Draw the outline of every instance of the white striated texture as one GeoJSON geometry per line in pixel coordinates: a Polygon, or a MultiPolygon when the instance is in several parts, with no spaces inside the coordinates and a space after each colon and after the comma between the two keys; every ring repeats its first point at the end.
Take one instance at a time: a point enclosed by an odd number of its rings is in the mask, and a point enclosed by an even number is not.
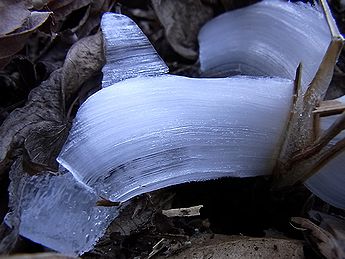
{"type": "Polygon", "coordinates": [[[126,80],[104,89],[91,96],[79,109],[68,139],[58,158],[59,163],[70,171],[80,182],[92,188],[99,194],[113,201],[124,201],[143,193],[168,186],[187,182],[227,177],[246,177],[270,174],[276,157],[276,153],[291,105],[293,84],[291,80],[274,78],[253,78],[245,77],[214,79],[194,79],[176,76],[163,76],[152,78],[139,78],[126,80]]]}
{"type": "MultiPolygon", "coordinates": [[[[330,161],[323,167],[321,168],[319,172],[305,182],[306,187],[312,191],[315,195],[319,197],[323,200],[332,205],[339,208],[345,209],[345,151],[343,151],[330,161]]],[[[333,116],[325,117],[321,118],[321,129],[325,130],[330,127],[339,115],[335,115],[333,116]]],[[[343,131],[333,139],[330,143],[335,143],[345,138],[345,131],[343,131]]],[[[337,99],[345,104],[345,96],[337,99]]]]}
{"type": "Polygon", "coordinates": [[[200,56],[201,69],[207,75],[230,75],[239,74],[276,76],[290,79],[294,79],[296,69],[299,63],[303,63],[302,88],[306,88],[313,78],[330,42],[330,33],[322,12],[308,4],[300,3],[294,3],[278,0],[265,0],[256,4],[240,9],[222,14],[209,22],[204,26],[199,34],[200,56]]]}
{"type": "Polygon", "coordinates": [[[163,74],[168,72],[168,68],[153,47],[145,35],[135,23],[131,19],[124,15],[113,13],[105,13],[102,17],[101,25],[104,41],[104,45],[106,56],[106,65],[102,68],[103,78],[102,87],[106,87],[122,80],[139,76],[151,76],[163,74]]]}
{"type": "MultiPolygon", "coordinates": [[[[117,207],[97,207],[96,203],[100,198],[86,189],[76,181],[70,173],[63,170],[64,175],[55,176],[46,171],[44,175],[29,176],[24,173],[19,175],[22,188],[13,194],[15,187],[10,187],[12,197],[20,197],[18,205],[21,211],[19,233],[23,236],[52,249],[68,255],[76,255],[81,254],[92,249],[97,240],[103,235],[107,227],[118,214],[117,207]]],[[[6,223],[11,226],[16,216],[10,213],[6,217],[6,223]]]]}

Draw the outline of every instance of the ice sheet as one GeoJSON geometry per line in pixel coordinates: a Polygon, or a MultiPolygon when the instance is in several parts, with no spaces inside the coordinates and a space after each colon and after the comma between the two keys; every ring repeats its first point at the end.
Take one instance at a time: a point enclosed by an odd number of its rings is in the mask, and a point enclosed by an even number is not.
{"type": "Polygon", "coordinates": [[[104,41],[104,45],[106,57],[106,65],[102,68],[103,78],[102,87],[106,87],[124,79],[140,76],[153,76],[163,74],[168,72],[168,68],[164,62],[157,53],[145,35],[137,25],[128,17],[124,15],[113,13],[105,13],[102,17],[101,25],[104,41]]]}
{"type": "MultiPolygon", "coordinates": [[[[13,199],[19,199],[16,206],[20,207],[21,220],[19,232],[23,236],[52,249],[68,255],[76,255],[81,254],[92,249],[97,240],[103,235],[107,227],[118,214],[117,207],[97,207],[96,202],[101,199],[76,181],[70,173],[64,170],[62,175],[55,176],[47,172],[40,175],[30,177],[24,172],[16,177],[20,177],[20,183],[16,183],[16,187],[10,185],[10,194],[13,199]]],[[[10,213],[6,217],[6,223],[11,226],[16,219],[14,214],[10,213]]],[[[11,184],[16,181],[12,179],[11,184]]]]}
{"type": "Polygon", "coordinates": [[[92,96],[80,107],[67,141],[58,158],[59,163],[70,171],[79,181],[95,190],[98,194],[114,201],[124,201],[140,194],[168,186],[193,181],[212,179],[222,177],[246,177],[270,174],[274,163],[279,142],[290,110],[293,84],[290,80],[274,78],[252,78],[246,77],[215,79],[194,79],[176,76],[161,76],[153,78],[139,78],[126,80],[104,89],[92,96]]]}
{"type": "MultiPolygon", "coordinates": [[[[323,200],[336,207],[340,208],[345,209],[345,151],[343,151],[334,158],[323,167],[322,167],[320,171],[305,182],[306,187],[308,187],[315,195],[319,197],[323,200]]],[[[323,131],[330,127],[332,123],[336,120],[339,115],[333,115],[335,116],[323,117],[320,121],[321,125],[320,126],[323,131]]],[[[330,142],[333,144],[345,138],[345,131],[343,131],[330,142]]],[[[338,100],[345,104],[345,96],[337,99],[338,100]]]]}
{"type": "Polygon", "coordinates": [[[314,76],[322,60],[331,39],[328,26],[321,11],[317,8],[305,3],[295,3],[277,0],[265,0],[256,4],[240,9],[222,14],[209,22],[202,28],[199,34],[200,56],[201,68],[205,75],[231,75],[236,74],[276,76],[290,79],[294,79],[296,69],[299,63],[303,63],[302,86],[305,90],[314,76]]]}

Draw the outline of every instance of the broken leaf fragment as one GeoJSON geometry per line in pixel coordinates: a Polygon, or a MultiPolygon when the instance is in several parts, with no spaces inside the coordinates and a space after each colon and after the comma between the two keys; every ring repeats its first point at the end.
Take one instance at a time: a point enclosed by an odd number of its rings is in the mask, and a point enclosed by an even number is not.
{"type": "Polygon", "coordinates": [[[305,236],[320,253],[327,258],[344,258],[345,254],[345,245],[344,247],[345,237],[344,218],[337,216],[333,215],[329,215],[318,211],[312,211],[308,214],[310,214],[311,220],[305,218],[297,217],[293,217],[291,220],[293,225],[299,226],[301,230],[305,231],[305,236]]]}
{"type": "Polygon", "coordinates": [[[25,2],[26,1],[20,1],[2,0],[0,3],[0,16],[2,20],[0,28],[0,35],[5,35],[14,31],[18,29],[23,25],[26,20],[30,15],[30,11],[29,11],[25,2]]]}
{"type": "Polygon", "coordinates": [[[22,49],[30,35],[46,21],[51,13],[49,12],[41,12],[33,11],[24,21],[18,29],[14,31],[10,32],[6,34],[0,34],[0,62],[3,60],[9,60],[10,57],[22,49]]]}
{"type": "Polygon", "coordinates": [[[157,16],[164,28],[167,39],[173,49],[179,54],[185,58],[193,60],[196,60],[198,56],[197,37],[199,31],[202,26],[207,21],[212,18],[213,14],[212,8],[206,5],[200,0],[178,0],[174,1],[164,0],[151,0],[152,4],[157,16]]]}
{"type": "Polygon", "coordinates": [[[70,106],[76,97],[75,94],[86,80],[93,75],[98,73],[103,64],[102,41],[100,33],[77,42],[71,49],[67,56],[68,58],[62,68],[54,71],[46,81],[31,91],[27,102],[23,108],[19,108],[13,111],[3,123],[0,129],[0,136],[2,140],[0,144],[0,173],[4,171],[9,165],[23,145],[31,162],[35,164],[48,164],[46,169],[52,169],[57,170],[57,166],[54,160],[65,138],[69,125],[68,111],[70,106]]]}

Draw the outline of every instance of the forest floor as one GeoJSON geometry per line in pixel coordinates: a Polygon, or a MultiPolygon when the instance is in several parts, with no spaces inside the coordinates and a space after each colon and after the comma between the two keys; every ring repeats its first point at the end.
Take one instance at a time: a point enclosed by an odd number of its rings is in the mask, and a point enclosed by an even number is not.
{"type": "MultiPolygon", "coordinates": [[[[245,258],[249,257],[288,258],[294,256],[298,258],[322,258],[323,250],[334,249],[329,247],[320,247],[320,236],[302,230],[291,222],[291,217],[309,218],[308,211],[313,210],[344,215],[343,211],[331,207],[312,195],[303,185],[285,192],[274,193],[270,191],[270,179],[261,177],[241,179],[232,178],[185,184],[157,191],[137,197],[133,201],[110,226],[105,235],[97,244],[94,249],[81,257],[88,258],[149,258],[153,257],[198,258],[215,258],[224,257],[245,258]],[[172,208],[187,208],[186,215],[171,217],[164,215],[172,208]],[[201,206],[200,212],[190,215],[190,207],[201,206]]],[[[135,0],[112,1],[108,0],[58,1],[18,1],[2,0],[0,4],[0,17],[5,20],[0,25],[0,105],[0,125],[3,127],[13,111],[24,106],[28,101],[28,96],[33,89],[49,78],[52,72],[62,67],[66,59],[67,52],[73,44],[85,37],[98,32],[101,14],[107,11],[120,12],[129,16],[137,23],[150,40],[159,54],[169,67],[170,73],[192,77],[200,77],[198,57],[197,35],[201,26],[210,19],[224,12],[257,2],[253,0],[240,1],[228,0],[193,0],[161,1],[135,0]],[[23,20],[34,10],[53,12],[49,17],[37,17],[24,29],[13,20],[23,20]],[[26,31],[25,37],[19,31],[26,31]],[[4,36],[13,33],[12,37],[4,36]]],[[[10,128],[16,133],[5,135],[0,144],[0,151],[7,154],[1,154],[0,177],[0,218],[3,219],[9,210],[9,198],[8,191],[10,166],[19,156],[26,164],[33,175],[42,170],[41,164],[34,161],[27,161],[26,144],[17,140],[26,133],[15,134],[29,122],[18,118],[10,128]],[[9,150],[7,142],[12,143],[9,150]]],[[[101,70],[88,81],[77,87],[72,99],[78,102],[70,102],[68,108],[70,121],[74,116],[79,105],[90,95],[101,87],[101,70]]],[[[339,59],[327,98],[339,97],[345,93],[345,51],[339,59]]],[[[51,250],[20,236],[9,251],[2,251],[10,254],[27,253],[43,253],[51,250]]],[[[345,6],[339,1],[330,1],[331,7],[341,32],[345,33],[345,6]]],[[[49,152],[48,160],[55,160],[59,150],[49,152]]],[[[1,230],[0,239],[5,240],[7,231],[1,230]]],[[[42,106],[38,114],[43,114],[48,107],[42,106]]],[[[24,114],[28,119],[32,114],[24,114]]]]}

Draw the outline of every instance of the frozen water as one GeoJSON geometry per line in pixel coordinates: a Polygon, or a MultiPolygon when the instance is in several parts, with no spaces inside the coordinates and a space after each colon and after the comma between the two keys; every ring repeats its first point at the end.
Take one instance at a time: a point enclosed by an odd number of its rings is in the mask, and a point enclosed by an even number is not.
{"type": "MultiPolygon", "coordinates": [[[[95,204],[100,198],[78,183],[69,172],[59,172],[64,174],[55,176],[46,171],[43,175],[30,176],[23,172],[16,177],[20,177],[20,183],[15,183],[22,187],[17,190],[12,186],[10,194],[12,198],[19,197],[17,202],[20,209],[20,226],[19,233],[23,236],[52,249],[68,255],[77,255],[92,249],[97,240],[103,235],[107,227],[118,214],[117,207],[99,207],[95,204]]],[[[14,214],[10,213],[6,217],[6,223],[11,226],[16,219],[14,214]]]]}
{"type": "MultiPolygon", "coordinates": [[[[199,34],[200,56],[201,68],[206,76],[219,76],[239,74],[277,76],[285,78],[294,79],[296,69],[299,63],[303,63],[302,78],[302,87],[304,91],[313,78],[324,56],[331,39],[328,26],[322,13],[317,6],[313,7],[308,4],[282,1],[265,0],[245,8],[222,14],[209,22],[204,26],[199,34]]],[[[306,181],[306,186],[316,195],[330,204],[345,209],[345,179],[344,174],[345,152],[342,152],[321,169],[318,173],[306,181]]],[[[326,129],[336,120],[336,115],[321,119],[321,129],[326,129]]],[[[333,140],[338,141],[345,137],[345,131],[333,140]]],[[[345,97],[338,100],[345,102],[345,97]]]]}
{"type": "Polygon", "coordinates": [[[102,87],[106,87],[124,79],[140,76],[153,76],[163,74],[168,72],[168,69],[164,62],[157,53],[145,35],[137,25],[128,17],[124,15],[113,13],[106,13],[102,16],[101,27],[103,34],[104,44],[106,56],[106,65],[102,68],[103,78],[102,87]]]}
{"type": "Polygon", "coordinates": [[[58,158],[59,163],[70,171],[79,181],[95,190],[98,194],[114,201],[124,201],[140,194],[168,186],[186,182],[211,179],[228,176],[245,177],[263,175],[271,173],[283,131],[291,105],[293,82],[287,79],[242,77],[215,79],[195,79],[167,75],[158,77],[129,79],[103,89],[92,96],[80,107],[67,141],[58,158]]]}
{"type": "MultiPolygon", "coordinates": [[[[320,169],[320,171],[305,182],[306,187],[308,187],[312,192],[323,200],[336,207],[340,208],[345,209],[345,166],[345,151],[343,151],[330,161],[326,165],[320,169]]],[[[330,127],[339,115],[333,115],[335,116],[325,117],[321,118],[321,129],[325,130],[330,127]]],[[[345,131],[343,131],[332,140],[331,143],[335,143],[345,138],[345,131]]],[[[338,100],[345,104],[345,96],[336,100],[338,100]]]]}
{"type": "Polygon", "coordinates": [[[308,4],[276,0],[266,0],[256,4],[240,9],[222,14],[209,22],[204,26],[199,34],[200,56],[201,69],[208,75],[231,75],[235,74],[258,75],[276,76],[290,79],[294,79],[296,69],[299,63],[303,63],[302,80],[302,89],[306,88],[313,78],[323,58],[331,39],[328,26],[321,11],[315,7],[308,4]]]}

